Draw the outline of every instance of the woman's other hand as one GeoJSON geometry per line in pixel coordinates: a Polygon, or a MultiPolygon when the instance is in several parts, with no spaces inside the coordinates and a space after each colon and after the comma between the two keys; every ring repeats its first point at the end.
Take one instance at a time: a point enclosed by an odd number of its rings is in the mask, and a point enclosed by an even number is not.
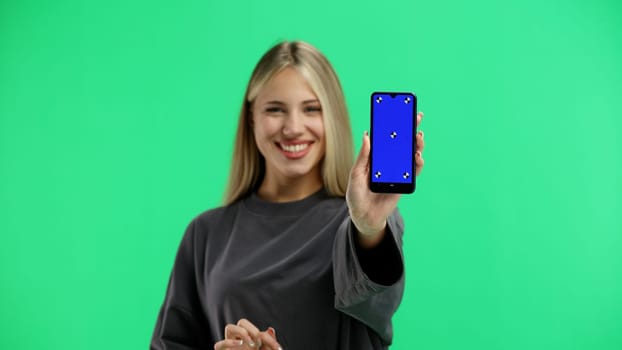
{"type": "Polygon", "coordinates": [[[282,350],[282,349],[276,338],[275,330],[271,327],[264,331],[260,331],[256,326],[246,319],[240,319],[236,325],[230,324],[226,325],[224,332],[225,338],[214,345],[214,350],[282,350]]]}

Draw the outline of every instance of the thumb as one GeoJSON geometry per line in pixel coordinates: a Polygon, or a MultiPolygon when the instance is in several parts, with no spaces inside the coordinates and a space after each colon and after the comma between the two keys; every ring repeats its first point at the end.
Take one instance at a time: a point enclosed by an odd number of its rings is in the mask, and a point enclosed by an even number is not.
{"type": "Polygon", "coordinates": [[[366,169],[369,165],[370,147],[370,139],[367,131],[365,131],[360,151],[355,162],[354,166],[357,167],[361,167],[366,169]]]}

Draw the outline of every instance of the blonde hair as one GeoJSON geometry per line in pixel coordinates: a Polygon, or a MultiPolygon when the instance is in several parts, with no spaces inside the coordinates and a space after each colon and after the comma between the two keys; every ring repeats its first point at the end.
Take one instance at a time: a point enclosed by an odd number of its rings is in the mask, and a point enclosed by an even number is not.
{"type": "Polygon", "coordinates": [[[345,98],[338,77],[326,57],[310,44],[300,41],[285,41],[276,45],[266,52],[257,64],[252,74],[246,90],[239,118],[228,185],[223,202],[228,205],[247,196],[259,187],[265,173],[265,160],[257,148],[250,122],[252,103],[268,81],[277,73],[287,67],[292,67],[305,78],[320,101],[322,109],[325,133],[326,149],[322,164],[322,175],[324,186],[329,195],[345,197],[350,172],[353,162],[353,144],[349,117],[345,103],[345,98]]]}

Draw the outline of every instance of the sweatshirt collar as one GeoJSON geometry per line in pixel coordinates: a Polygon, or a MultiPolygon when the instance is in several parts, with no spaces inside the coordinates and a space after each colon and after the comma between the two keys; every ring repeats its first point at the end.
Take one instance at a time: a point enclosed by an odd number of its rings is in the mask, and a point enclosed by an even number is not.
{"type": "Polygon", "coordinates": [[[323,188],[305,198],[299,200],[286,202],[272,202],[261,198],[254,192],[242,201],[242,204],[249,210],[257,214],[269,216],[297,216],[306,212],[324,199],[329,198],[328,192],[323,188]]]}

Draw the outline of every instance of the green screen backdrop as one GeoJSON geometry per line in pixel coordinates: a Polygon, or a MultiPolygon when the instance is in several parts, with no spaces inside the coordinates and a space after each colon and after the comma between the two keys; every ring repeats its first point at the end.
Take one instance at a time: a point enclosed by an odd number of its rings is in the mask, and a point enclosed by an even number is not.
{"type": "Polygon", "coordinates": [[[394,350],[419,349],[575,349],[622,350],[622,11],[620,1],[363,1],[97,1],[5,1],[0,2],[0,349],[146,349],[164,294],[174,256],[185,226],[201,211],[220,205],[228,171],[236,122],[246,83],[259,56],[279,40],[303,39],[317,46],[332,62],[345,89],[357,150],[364,130],[369,128],[369,94],[376,90],[414,91],[419,97],[419,109],[427,113],[421,126],[426,135],[425,166],[414,195],[404,196],[399,204],[406,221],[405,243],[407,286],[403,302],[395,317],[394,350]]]}

